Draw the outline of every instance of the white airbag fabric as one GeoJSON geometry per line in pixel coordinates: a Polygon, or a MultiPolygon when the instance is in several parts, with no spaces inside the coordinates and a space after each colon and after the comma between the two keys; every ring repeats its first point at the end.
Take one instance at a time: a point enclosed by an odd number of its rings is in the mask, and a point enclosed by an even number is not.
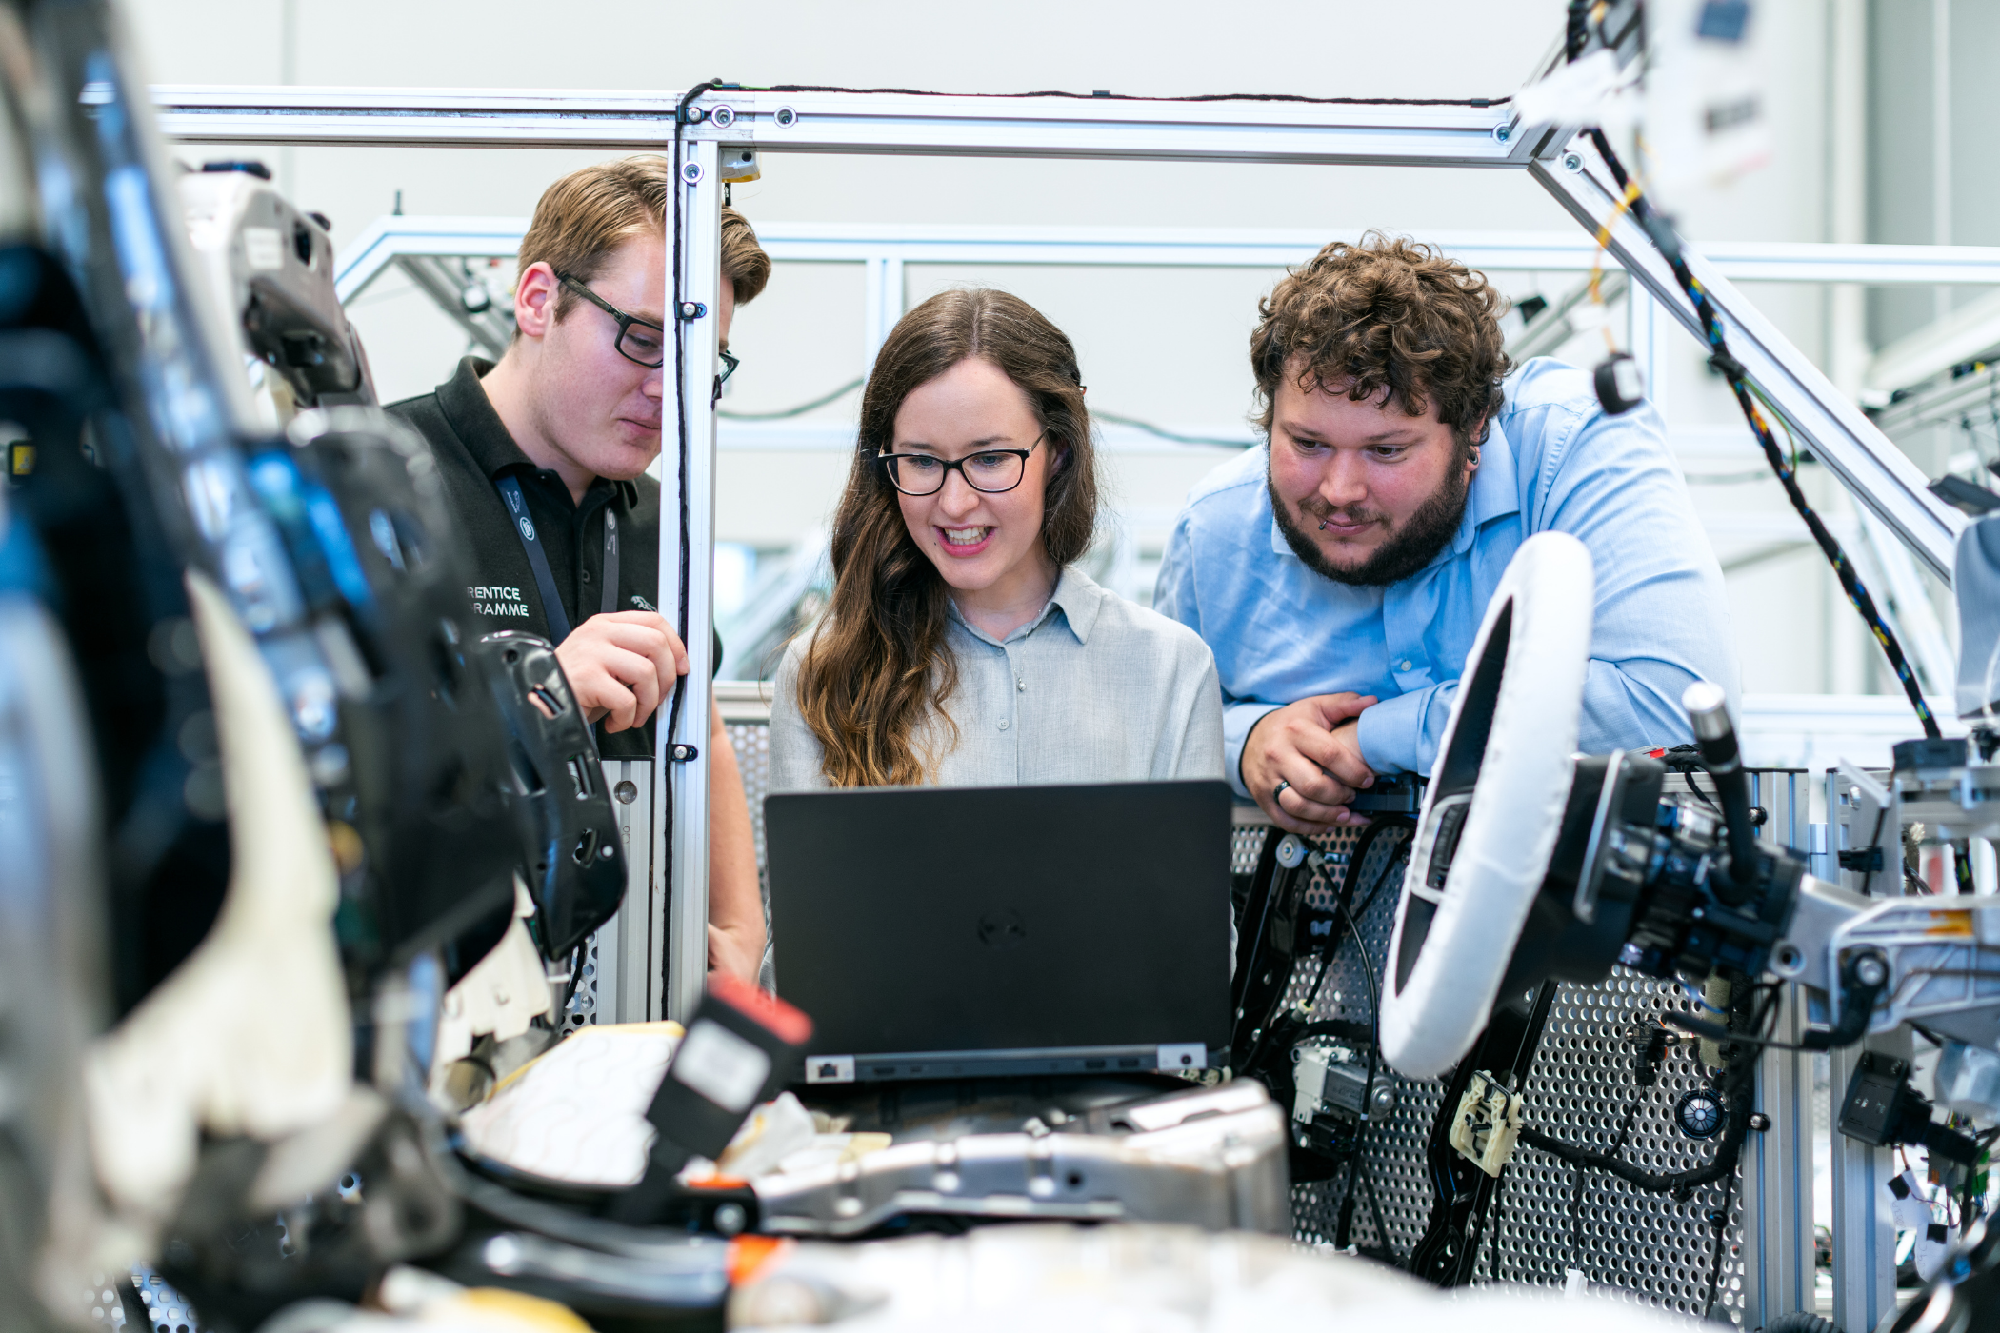
{"type": "Polygon", "coordinates": [[[1588,549],[1570,534],[1550,530],[1530,536],[1515,555],[1488,606],[1461,677],[1422,811],[1387,958],[1381,1026],[1382,1052],[1392,1067],[1409,1078],[1434,1078],[1462,1058],[1485,1025],[1515,945],[1545,875],[1570,790],[1590,648],[1595,583],[1588,549]],[[1485,656],[1497,621],[1511,605],[1511,624],[1489,738],[1443,893],[1425,887],[1438,826],[1439,777],[1453,748],[1476,669],[1485,656]],[[1437,909],[1405,986],[1395,985],[1412,896],[1433,900],[1437,909]]]}
{"type": "Polygon", "coordinates": [[[352,1056],[346,991],[332,925],[337,892],[334,864],[293,727],[260,653],[220,591],[203,574],[189,573],[187,581],[215,712],[230,826],[232,866],[227,893],[212,930],[186,961],[89,1052],[86,1080],[93,1156],[99,1181],[122,1215],[146,1228],[170,1216],[193,1170],[202,1133],[275,1140],[338,1113],[348,1098],[352,1056]]]}

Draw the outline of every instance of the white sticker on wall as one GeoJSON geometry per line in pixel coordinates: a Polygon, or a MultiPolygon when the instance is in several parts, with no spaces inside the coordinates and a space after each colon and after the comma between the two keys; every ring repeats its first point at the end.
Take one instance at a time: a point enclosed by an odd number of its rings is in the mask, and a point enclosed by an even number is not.
{"type": "Polygon", "coordinates": [[[772,1067],[768,1053],[713,1021],[703,1020],[692,1025],[669,1069],[672,1076],[705,1098],[730,1111],[739,1112],[748,1108],[761,1090],[772,1067]]]}

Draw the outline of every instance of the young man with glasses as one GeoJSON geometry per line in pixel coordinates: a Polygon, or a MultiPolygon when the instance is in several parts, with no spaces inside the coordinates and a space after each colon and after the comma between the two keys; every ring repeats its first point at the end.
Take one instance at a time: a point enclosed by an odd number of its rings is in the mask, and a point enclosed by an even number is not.
{"type": "MultiPolygon", "coordinates": [[[[685,649],[658,606],[660,487],[645,471],[661,452],[671,350],[664,309],[666,278],[665,212],[673,185],[669,160],[643,155],[581,169],[557,182],[543,194],[519,250],[514,340],[496,365],[469,355],[446,384],[392,408],[430,441],[447,498],[470,556],[472,601],[492,629],[519,629],[551,639],[577,702],[597,724],[600,752],[605,759],[652,758],[655,718],[688,665],[685,649]]],[[[746,799],[719,713],[712,713],[711,965],[754,981],[763,955],[765,931],[746,799]]],[[[726,350],[735,307],[763,291],[771,264],[744,217],[725,208],[722,225],[722,282],[715,317],[726,350]]],[[[716,391],[737,362],[725,349],[716,391]]]]}

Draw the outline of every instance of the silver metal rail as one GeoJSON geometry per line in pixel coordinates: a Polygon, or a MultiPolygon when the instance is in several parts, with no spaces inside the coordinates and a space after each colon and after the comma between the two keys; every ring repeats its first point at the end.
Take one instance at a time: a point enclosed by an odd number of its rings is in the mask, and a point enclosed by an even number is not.
{"type": "MultiPolygon", "coordinates": [[[[656,785],[656,800],[670,806],[656,813],[656,826],[668,829],[669,957],[666,984],[666,1016],[685,1023],[702,997],[708,969],[709,765],[712,669],[715,416],[711,406],[711,386],[718,370],[721,184],[717,170],[718,146],[712,141],[684,147],[681,219],[681,311],[665,306],[681,324],[685,345],[680,424],[687,442],[685,475],[676,466],[677,441],[670,435],[661,470],[660,604],[671,620],[674,604],[667,590],[680,587],[681,533],[666,517],[686,509],[686,585],[688,673],[683,704],[675,728],[657,727],[656,760],[667,780],[656,785]],[[668,761],[674,746],[688,746],[695,757],[682,763],[668,761]]],[[[668,237],[670,264],[676,238],[668,237]]]]}
{"type": "MultiPolygon", "coordinates": [[[[703,122],[689,127],[688,139],[725,141],[775,151],[1340,164],[1377,164],[1515,167],[1525,165],[1525,150],[1512,144],[1505,107],[1046,97],[1012,97],[730,90],[700,98],[703,122]]],[[[533,92],[267,87],[159,86],[152,91],[164,133],[183,142],[492,147],[658,148],[671,142],[677,93],[533,92]]]]}
{"type": "MultiPolygon", "coordinates": [[[[779,261],[881,264],[974,264],[1114,267],[1283,268],[1308,260],[1332,236],[1358,236],[1360,226],[1333,226],[1312,231],[1248,228],[1073,227],[844,223],[775,220],[758,223],[759,242],[779,261]]],[[[1722,274],[1737,281],[1838,282],[1875,286],[1957,284],[2000,285],[2000,247],[1940,247],[1803,243],[1723,243],[1702,251],[1722,274]]],[[[350,300],[399,256],[512,257],[527,226],[527,218],[387,215],[372,221],[335,261],[339,299],[350,300]]],[[[1574,232],[1528,232],[1446,229],[1416,234],[1475,269],[1586,273],[1601,255],[1589,236],[1574,232]]]]}
{"type": "MultiPolygon", "coordinates": [[[[1732,353],[1746,368],[1752,381],[1776,404],[1804,446],[1833,471],[1855,500],[1887,525],[1937,577],[1949,587],[1956,536],[1967,520],[1928,492],[1926,476],[1723,276],[1713,262],[1689,247],[1684,256],[1722,318],[1732,353]]],[[[1586,139],[1579,138],[1553,161],[1535,161],[1530,172],[1588,230],[1608,229],[1610,251],[1643,287],[1697,337],[1703,337],[1693,308],[1665,261],[1629,213],[1617,207],[1619,193],[1603,161],[1586,139]]]]}
{"type": "Polygon", "coordinates": [[[1939,425],[1956,425],[1964,418],[1971,417],[2000,430],[2000,367],[1989,367],[1974,373],[1919,389],[1878,412],[1875,417],[1876,424],[1892,437],[1939,425]]]}

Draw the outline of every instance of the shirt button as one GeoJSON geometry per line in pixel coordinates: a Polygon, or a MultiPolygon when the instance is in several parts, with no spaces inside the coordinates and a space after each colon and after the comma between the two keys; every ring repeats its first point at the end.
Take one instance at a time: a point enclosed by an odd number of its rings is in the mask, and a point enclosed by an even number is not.
{"type": "Polygon", "coordinates": [[[1007,720],[1001,720],[998,724],[998,728],[1003,731],[1009,729],[1011,723],[1007,720]]]}
{"type": "Polygon", "coordinates": [[[1403,671],[1409,671],[1411,668],[1411,662],[1406,659],[1399,664],[1399,669],[1403,671]]]}
{"type": "Polygon", "coordinates": [[[1017,677],[1017,692],[1025,692],[1025,680],[1017,677]]]}
{"type": "Polygon", "coordinates": [[[582,572],[582,581],[586,584],[592,583],[592,577],[588,570],[582,572]]]}

